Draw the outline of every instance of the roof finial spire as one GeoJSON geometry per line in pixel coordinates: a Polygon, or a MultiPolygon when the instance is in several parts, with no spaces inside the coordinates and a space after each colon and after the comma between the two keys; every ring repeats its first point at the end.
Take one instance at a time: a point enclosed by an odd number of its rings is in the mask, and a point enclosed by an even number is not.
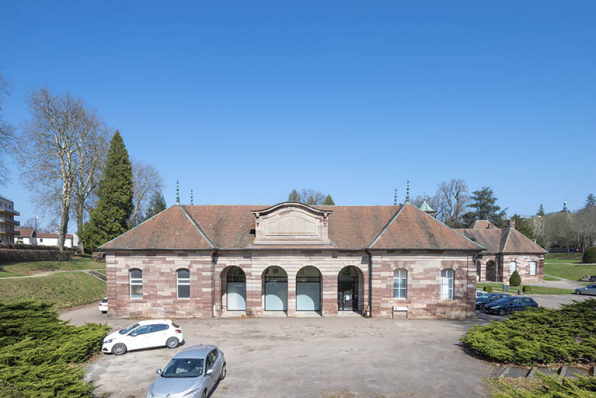
{"type": "Polygon", "coordinates": [[[176,204],[180,204],[179,189],[179,182],[177,179],[176,184],[176,204]]]}
{"type": "Polygon", "coordinates": [[[397,204],[397,188],[395,188],[394,195],[394,206],[398,205],[397,204]]]}
{"type": "Polygon", "coordinates": [[[194,205],[193,194],[193,189],[191,188],[190,198],[191,202],[191,205],[194,205]]]}
{"type": "Polygon", "coordinates": [[[409,178],[407,181],[406,201],[406,203],[409,203],[410,201],[410,191],[409,178]]]}

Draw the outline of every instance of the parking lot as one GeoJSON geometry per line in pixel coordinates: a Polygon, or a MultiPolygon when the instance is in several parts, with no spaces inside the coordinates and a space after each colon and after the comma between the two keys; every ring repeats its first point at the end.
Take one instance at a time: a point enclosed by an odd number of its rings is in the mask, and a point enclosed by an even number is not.
{"type": "MultiPolygon", "coordinates": [[[[469,356],[459,345],[459,339],[473,324],[486,324],[490,319],[501,320],[505,318],[477,313],[480,319],[473,321],[364,319],[360,317],[216,319],[194,319],[178,320],[185,334],[186,346],[204,343],[216,344],[224,351],[228,364],[228,376],[213,393],[213,397],[312,397],[331,398],[366,397],[442,397],[489,396],[488,390],[482,379],[489,375],[492,365],[469,356]]],[[[157,376],[155,370],[164,367],[171,357],[185,347],[172,350],[156,349],[132,352],[123,356],[101,355],[86,367],[86,378],[97,386],[96,396],[123,397],[144,397],[148,387],[157,376]]],[[[63,313],[62,318],[77,324],[88,322],[107,322],[116,330],[131,324],[131,320],[106,318],[94,305],[63,313]]],[[[558,308],[560,304],[588,298],[584,296],[564,295],[531,295],[542,306],[558,308]]]]}
{"type": "MultiPolygon", "coordinates": [[[[224,351],[228,365],[228,376],[213,393],[213,397],[308,397],[331,398],[364,397],[443,397],[488,396],[488,391],[482,379],[488,375],[491,366],[467,355],[459,345],[459,339],[474,321],[397,320],[327,317],[321,318],[191,319],[178,321],[185,334],[186,346],[204,343],[214,343],[224,351]]],[[[157,376],[154,370],[164,367],[171,357],[184,347],[172,350],[156,349],[132,352],[122,356],[101,355],[86,367],[86,378],[97,386],[96,395],[115,397],[144,397],[148,387],[157,376]]],[[[98,313],[96,306],[91,306],[63,314],[63,319],[71,319],[73,323],[107,321],[106,316],[98,313]]],[[[131,320],[110,319],[108,323],[118,329],[131,323],[131,320]]]]}

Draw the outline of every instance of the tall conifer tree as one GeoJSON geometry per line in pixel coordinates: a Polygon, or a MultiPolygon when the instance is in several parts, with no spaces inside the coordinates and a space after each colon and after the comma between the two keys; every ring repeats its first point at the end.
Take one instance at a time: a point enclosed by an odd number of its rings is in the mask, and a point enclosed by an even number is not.
{"type": "Polygon", "coordinates": [[[116,131],[111,141],[103,176],[99,185],[97,206],[90,213],[90,220],[84,225],[81,236],[86,250],[95,251],[98,247],[120,235],[128,230],[128,221],[133,209],[133,193],[132,168],[128,153],[120,133],[116,131]]]}
{"type": "Polygon", "coordinates": [[[335,205],[335,204],[331,196],[332,195],[327,195],[327,196],[324,201],[323,205],[335,205]]]}

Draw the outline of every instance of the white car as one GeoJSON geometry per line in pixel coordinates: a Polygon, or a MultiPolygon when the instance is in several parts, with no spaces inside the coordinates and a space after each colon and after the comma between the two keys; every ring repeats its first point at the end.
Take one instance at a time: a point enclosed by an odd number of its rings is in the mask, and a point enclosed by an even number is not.
{"type": "Polygon", "coordinates": [[[140,321],[124,329],[111,333],[104,339],[101,352],[122,355],[129,351],[148,348],[161,347],[175,348],[184,342],[183,333],[179,326],[174,323],[170,320],[150,320],[146,321],[140,321]]]}
{"type": "Polygon", "coordinates": [[[104,298],[103,298],[99,304],[99,310],[101,313],[106,314],[108,311],[108,298],[106,297],[104,298]]]}

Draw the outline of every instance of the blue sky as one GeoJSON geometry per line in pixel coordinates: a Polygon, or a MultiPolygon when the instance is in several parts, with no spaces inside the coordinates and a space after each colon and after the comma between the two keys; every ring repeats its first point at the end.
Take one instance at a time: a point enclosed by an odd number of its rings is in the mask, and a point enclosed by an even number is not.
{"type": "MultiPolygon", "coordinates": [[[[194,189],[195,204],[271,204],[284,201],[292,188],[313,188],[332,195],[338,205],[392,205],[395,186],[404,200],[406,180],[410,179],[412,195],[435,193],[438,182],[456,178],[465,179],[471,191],[489,185],[509,213],[533,214],[542,202],[547,211],[559,210],[566,197],[572,209],[580,208],[590,192],[596,193],[594,150],[596,142],[596,4],[592,1],[449,1],[299,1],[205,1],[199,2],[103,1],[19,2],[0,0],[0,67],[14,90],[5,105],[5,118],[17,126],[28,117],[25,99],[28,91],[44,83],[58,92],[67,90],[82,97],[122,134],[131,156],[151,163],[165,176],[167,204],[174,202],[176,179],[180,179],[182,202],[189,202],[190,187],[194,189]]],[[[36,213],[27,190],[19,183],[18,166],[13,166],[12,180],[0,192],[15,200],[23,221],[36,213]]]]}

